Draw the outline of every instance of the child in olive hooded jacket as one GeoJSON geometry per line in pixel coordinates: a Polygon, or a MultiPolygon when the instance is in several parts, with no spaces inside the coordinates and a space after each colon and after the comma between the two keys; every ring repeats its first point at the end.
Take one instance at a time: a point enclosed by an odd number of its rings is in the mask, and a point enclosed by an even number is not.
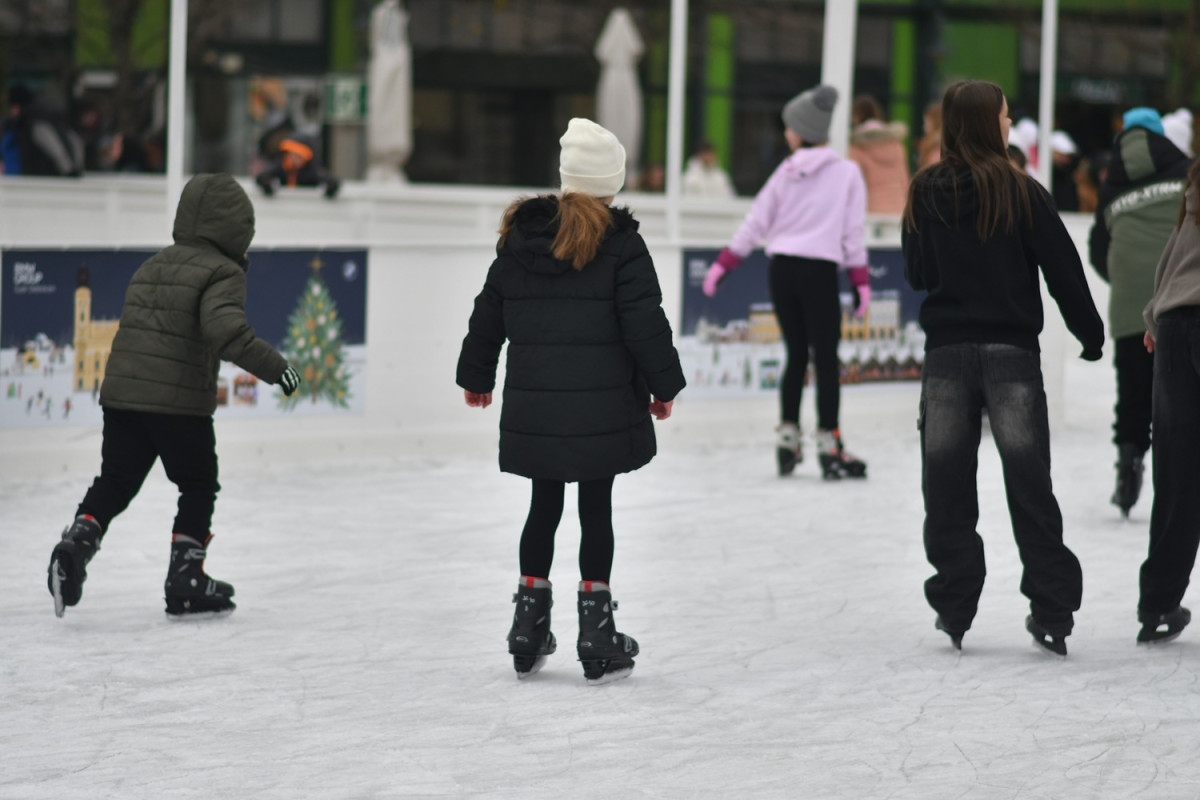
{"type": "Polygon", "coordinates": [[[254,234],[254,209],[244,190],[228,175],[197,175],[183,188],[173,231],[174,243],[144,262],[131,279],[99,395],[104,417],[101,469],[52,554],[47,580],[57,615],[79,601],[87,567],[110,524],[132,501],[156,460],[161,458],[167,477],[179,487],[180,495],[173,530],[170,567],[165,586],[166,612],[172,616],[233,610],[233,586],[212,579],[202,571],[218,485],[213,418],[217,403],[217,383],[220,360],[228,360],[290,394],[299,386],[299,375],[270,344],[256,336],[245,315],[247,251],[254,234]]]}

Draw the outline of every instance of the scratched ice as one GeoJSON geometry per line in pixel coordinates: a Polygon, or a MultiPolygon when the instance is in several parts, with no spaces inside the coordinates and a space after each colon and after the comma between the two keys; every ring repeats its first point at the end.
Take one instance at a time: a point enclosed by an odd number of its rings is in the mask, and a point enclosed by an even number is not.
{"type": "Polygon", "coordinates": [[[159,468],[104,542],[78,605],[56,620],[44,582],[47,555],[99,462],[97,428],[65,429],[53,438],[58,467],[18,432],[4,430],[0,491],[0,798],[746,797],[763,798],[1188,798],[1199,797],[1200,629],[1157,649],[1134,646],[1137,569],[1146,548],[1149,490],[1126,522],[1110,504],[1112,372],[1108,361],[1067,367],[1067,415],[1053,429],[1054,478],[1069,541],[1085,567],[1085,600],[1065,662],[1037,652],[1022,627],[1026,609],[995,450],[985,432],[979,468],[981,521],[990,571],[978,617],[960,656],[937,630],[923,596],[922,511],[914,383],[849,387],[843,397],[843,426],[849,447],[871,464],[867,482],[823,483],[810,456],[791,480],[773,476],[772,399],[683,400],[661,431],[659,459],[615,484],[617,621],[643,645],[631,679],[597,688],[585,685],[573,652],[576,527],[569,498],[555,563],[557,652],[538,676],[518,683],[505,648],[527,483],[496,471],[493,433],[412,448],[377,437],[335,443],[316,423],[297,429],[234,421],[218,426],[223,484],[208,567],[237,586],[238,611],[227,619],[198,625],[167,622],[160,597],[175,493],[159,468]],[[311,435],[308,457],[270,458],[274,444],[311,435]]]}

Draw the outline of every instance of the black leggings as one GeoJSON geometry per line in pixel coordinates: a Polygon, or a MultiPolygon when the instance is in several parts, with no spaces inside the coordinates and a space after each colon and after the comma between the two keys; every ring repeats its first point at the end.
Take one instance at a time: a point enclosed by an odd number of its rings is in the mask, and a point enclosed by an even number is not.
{"type": "MultiPolygon", "coordinates": [[[[581,580],[609,582],[614,550],[611,496],[614,477],[579,482],[578,506],[581,531],[579,565],[581,580]]],[[[531,505],[520,543],[520,566],[522,575],[548,579],[554,554],[554,539],[564,506],[565,482],[543,479],[533,479],[531,505]]]]}
{"type": "Polygon", "coordinates": [[[782,255],[771,258],[769,273],[770,293],[776,316],[782,332],[787,356],[781,387],[781,421],[798,424],[804,382],[809,362],[809,348],[812,347],[816,378],[816,396],[819,428],[832,431],[839,427],[840,371],[837,351],[841,333],[841,311],[837,265],[832,262],[782,255]]]}

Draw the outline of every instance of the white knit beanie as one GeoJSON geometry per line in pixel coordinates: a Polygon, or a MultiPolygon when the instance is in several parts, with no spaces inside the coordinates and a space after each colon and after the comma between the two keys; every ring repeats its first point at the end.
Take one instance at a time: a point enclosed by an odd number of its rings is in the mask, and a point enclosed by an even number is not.
{"type": "Polygon", "coordinates": [[[562,190],[579,192],[601,198],[614,196],[624,187],[626,151],[614,134],[592,121],[584,118],[571,118],[567,130],[560,139],[560,173],[562,190]]]}

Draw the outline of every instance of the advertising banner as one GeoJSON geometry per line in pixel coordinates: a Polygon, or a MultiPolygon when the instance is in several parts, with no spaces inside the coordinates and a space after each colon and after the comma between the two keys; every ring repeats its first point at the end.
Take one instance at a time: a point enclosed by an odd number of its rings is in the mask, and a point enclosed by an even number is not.
{"type": "MultiPolygon", "coordinates": [[[[706,297],[701,288],[706,271],[720,253],[718,249],[687,249],[683,251],[684,291],[678,346],[690,392],[725,393],[777,391],[785,360],[785,352],[770,296],[768,278],[769,257],[757,250],[723,281],[714,298],[706,297]]],[[[850,281],[842,275],[842,326],[839,350],[843,383],[891,380],[919,380],[923,359],[924,335],[916,321],[922,296],[904,282],[902,252],[897,248],[876,248],[869,252],[872,299],[868,309],[861,317],[854,314],[850,281]]]]}
{"type": "MultiPolygon", "coordinates": [[[[0,258],[0,427],[101,422],[99,392],[130,277],[153,250],[5,250],[0,258]]],[[[367,252],[363,250],[250,250],[246,313],[257,334],[278,349],[304,378],[300,390],[290,398],[231,363],[222,362],[218,382],[218,417],[275,417],[289,415],[362,413],[365,401],[367,252]]]]}

